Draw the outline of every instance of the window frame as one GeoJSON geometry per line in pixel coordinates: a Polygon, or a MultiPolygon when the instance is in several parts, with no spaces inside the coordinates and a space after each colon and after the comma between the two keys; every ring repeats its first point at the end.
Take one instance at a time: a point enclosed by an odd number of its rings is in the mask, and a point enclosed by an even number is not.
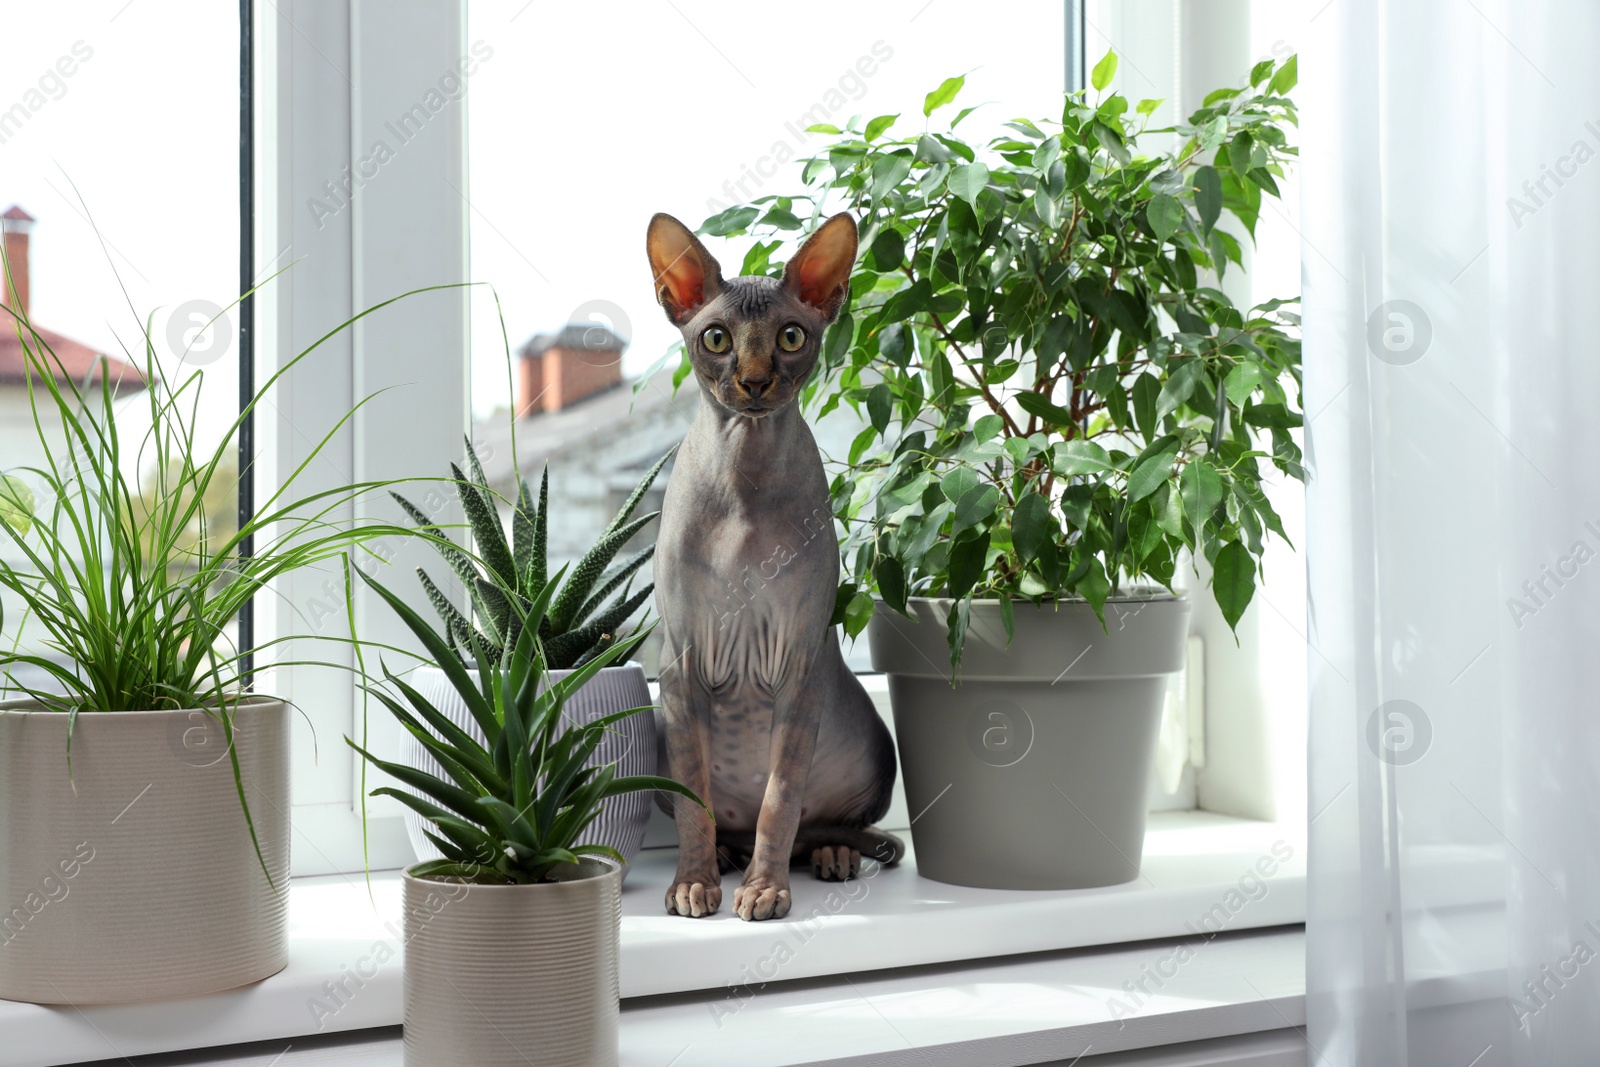
{"type": "MultiPolygon", "coordinates": [[[[242,213],[254,209],[253,223],[240,242],[245,284],[294,264],[241,310],[241,344],[254,358],[241,373],[241,398],[331,326],[407,289],[467,278],[471,205],[467,198],[468,125],[465,92],[429,118],[425,128],[342,204],[329,185],[357,172],[389,122],[415,105],[428,84],[416,71],[445,71],[468,53],[466,0],[281,0],[259,6],[240,0],[251,31],[241,47],[250,130],[242,131],[242,213]]],[[[301,490],[357,480],[443,474],[471,427],[467,289],[414,297],[358,323],[277,385],[254,432],[254,470],[266,486],[297,466],[311,440],[364,397],[383,389],[425,400],[426,419],[384,400],[358,413],[301,490]]],[[[283,694],[302,708],[294,755],[296,875],[406,866],[413,859],[397,803],[366,801],[367,824],[362,823],[363,766],[340,739],[363,734],[380,754],[399,755],[402,733],[386,713],[364,717],[347,646],[298,642],[264,653],[262,689],[283,694]],[[274,672],[272,659],[332,661],[346,669],[298,666],[274,672]]],[[[1260,669],[1259,626],[1294,625],[1257,599],[1241,628],[1242,646],[1211,606],[1202,575],[1194,584],[1195,632],[1206,642],[1206,759],[1195,771],[1195,809],[1269,820],[1304,820],[1303,775],[1282,774],[1282,754],[1259,740],[1285,712],[1252,685],[1260,669]]],[[[1248,9],[1187,29],[1121,17],[1121,0],[1065,0],[1064,84],[1082,86],[1088,63],[1109,42],[1125,53],[1144,42],[1171,59],[1174,86],[1188,85],[1198,73],[1194,55],[1230,34],[1249,41],[1248,9]]],[[[342,584],[329,572],[292,574],[256,605],[253,631],[265,638],[305,631],[311,621],[344,627],[342,584]]],[[[365,639],[409,647],[397,621],[364,589],[358,589],[352,611],[365,639]]],[[[426,601],[408,573],[426,558],[425,546],[396,544],[384,571],[394,589],[426,614],[426,601]]],[[[447,498],[438,513],[444,523],[461,521],[447,498]]]]}
{"type": "MultiPolygon", "coordinates": [[[[420,104],[431,85],[417,71],[446,71],[465,56],[466,0],[276,0],[253,11],[254,185],[252,277],[289,268],[256,296],[253,374],[259,384],[340,322],[405,291],[464,280],[467,270],[466,107],[458,98],[431,115],[380,166],[370,163],[377,142],[398,140],[384,127],[420,104]]],[[[467,425],[467,289],[450,289],[408,298],[347,328],[273,386],[257,428],[254,473],[266,487],[297,468],[315,441],[366,396],[384,394],[361,409],[295,483],[302,494],[340,484],[447,471],[467,425]]],[[[361,800],[365,767],[341,738],[364,736],[379,754],[399,754],[400,727],[384,714],[364,715],[347,643],[342,578],[333,570],[290,573],[255,605],[255,629],[262,639],[311,633],[334,640],[297,640],[262,651],[260,688],[284,695],[300,709],[293,749],[294,875],[403,867],[414,861],[396,803],[385,800],[361,800]]],[[[402,626],[371,592],[358,587],[350,608],[365,640],[409,646],[402,626]]],[[[389,584],[417,609],[429,610],[417,583],[399,580],[423,559],[421,544],[378,542],[389,584]]],[[[401,518],[386,496],[374,494],[362,518],[401,518]]],[[[444,524],[460,522],[448,499],[438,513],[444,524]]]]}

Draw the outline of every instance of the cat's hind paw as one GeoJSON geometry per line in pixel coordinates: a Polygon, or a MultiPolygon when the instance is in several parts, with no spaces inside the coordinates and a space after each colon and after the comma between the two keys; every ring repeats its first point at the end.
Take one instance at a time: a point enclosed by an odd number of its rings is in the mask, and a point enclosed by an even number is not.
{"type": "Polygon", "coordinates": [[[828,881],[842,881],[859,876],[861,854],[859,850],[845,845],[815,847],[811,854],[811,865],[813,876],[819,880],[828,881]]]}

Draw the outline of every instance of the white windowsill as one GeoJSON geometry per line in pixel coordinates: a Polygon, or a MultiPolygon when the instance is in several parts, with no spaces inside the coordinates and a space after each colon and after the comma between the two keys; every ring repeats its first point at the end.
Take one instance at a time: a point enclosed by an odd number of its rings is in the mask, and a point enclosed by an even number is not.
{"type": "MultiPolygon", "coordinates": [[[[690,920],[663,915],[662,896],[675,862],[671,850],[647,850],[635,864],[623,896],[622,993],[625,999],[677,993],[670,1001],[625,1000],[624,1049],[647,1030],[651,1050],[690,1033],[707,1048],[778,1040],[770,1027],[728,1024],[756,1010],[814,1018],[816,1010],[863,1039],[873,1026],[893,1037],[878,1002],[868,1014],[825,1007],[830,997],[860,1004],[856,989],[879,988],[889,1004],[905,1003],[933,1044],[1024,1035],[1048,1018],[1061,1043],[1086,1026],[1107,1024],[1119,1043],[1095,1049],[1144,1047],[1120,1043],[1135,1026],[1113,1022],[1108,999],[1172,949],[1126,943],[1303,923],[1305,895],[1304,839],[1276,825],[1189,811],[1151,816],[1141,879],[1123,886],[1065,892],[1004,892],[953,887],[918,877],[913,861],[846,885],[819,883],[797,870],[792,919],[779,923],[742,923],[727,912],[738,875],[725,879],[724,912],[710,919],[690,920]],[[843,975],[845,981],[768,986],[752,999],[727,987],[843,975]],[[1293,853],[1264,878],[1258,865],[1281,840],[1293,853]],[[1120,948],[1011,960],[994,957],[1108,945],[1120,948]],[[955,973],[865,975],[864,971],[941,966],[955,973]],[[1084,1001],[1080,986],[1106,988],[1084,1001]]],[[[372,901],[360,876],[296,879],[291,900],[291,960],[285,971],[251,987],[205,997],[146,1004],[58,1009],[0,1001],[5,1064],[30,1067],[394,1025],[402,1016],[398,873],[385,871],[372,877],[372,901]]],[[[1176,1011],[1195,1023],[1178,1032],[1154,1020],[1146,1045],[1297,1025],[1302,1009],[1276,999],[1301,997],[1299,963],[1290,964],[1283,945],[1300,945],[1298,932],[1211,941],[1138,1015],[1152,1019],[1176,1011]],[[1205,983],[1200,960],[1223,960],[1224,945],[1278,944],[1261,997],[1205,983]]],[[[807,1057],[780,1062],[820,1062],[808,1050],[834,1046],[833,1037],[773,1045],[807,1057]]],[[[778,1062],[770,1052],[747,1062],[778,1062]]]]}
{"type": "MultiPolygon", "coordinates": [[[[915,969],[773,987],[747,999],[734,1015],[716,1014],[702,997],[676,996],[623,1002],[619,1060],[622,1067],[1002,1067],[1050,1063],[1095,1067],[1104,1055],[1119,1067],[1289,1067],[1306,1063],[1303,931],[1279,929],[1224,935],[1207,944],[1186,942],[1193,955],[1181,956],[1180,942],[1167,941],[1024,957],[976,966],[915,969]],[[1154,995],[1133,997],[1123,987],[1128,981],[1144,982],[1154,995]],[[1147,976],[1162,971],[1158,989],[1147,976]],[[1112,1018],[1114,1002],[1125,1006],[1112,1018]]],[[[216,1067],[402,1067],[404,1042],[394,1027],[324,1040],[301,1038],[219,1050],[207,1057],[156,1058],[156,1063],[216,1067]]],[[[118,1059],[101,1067],[127,1067],[118,1059]]]]}

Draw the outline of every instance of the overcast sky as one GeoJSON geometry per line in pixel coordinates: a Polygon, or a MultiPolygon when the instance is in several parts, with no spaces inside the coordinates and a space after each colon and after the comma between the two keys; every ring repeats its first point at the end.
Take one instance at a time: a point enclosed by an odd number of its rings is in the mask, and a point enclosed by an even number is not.
{"type": "MultiPolygon", "coordinates": [[[[712,209],[738,198],[799,190],[800,163],[776,164],[785,151],[798,159],[827,140],[804,132],[801,116],[821,106],[840,127],[853,114],[903,113],[901,129],[921,130],[923,97],[946,77],[970,72],[962,103],[993,102],[960,127],[970,136],[1018,114],[1058,114],[1064,81],[1063,4],[1058,0],[1023,0],[983,6],[944,0],[873,4],[825,0],[800,7],[725,0],[676,0],[628,5],[571,5],[473,4],[468,35],[495,50],[470,83],[472,266],[474,278],[491,282],[501,291],[513,343],[562,323],[588,306],[615,306],[633,343],[624,363],[631,374],[651,364],[678,336],[652,300],[643,236],[651,214],[665,210],[695,228],[712,209]]],[[[475,401],[480,410],[504,399],[502,351],[490,301],[480,296],[474,331],[475,401]]],[[[727,272],[736,272],[748,242],[709,242],[727,272]]]]}
{"type": "MultiPolygon", "coordinates": [[[[7,5],[0,34],[0,115],[10,112],[10,125],[0,125],[0,210],[18,203],[38,219],[32,240],[31,305],[35,321],[104,351],[120,353],[124,344],[139,354],[141,318],[163,306],[154,330],[164,336],[170,311],[197,299],[225,305],[238,293],[237,78],[237,8],[217,0],[76,0],[72,3],[7,5]]],[[[231,402],[237,382],[234,356],[209,365],[207,393],[231,402]]]]}
{"type": "MultiPolygon", "coordinates": [[[[920,130],[922,96],[948,75],[969,75],[961,103],[986,105],[961,127],[968,137],[993,133],[1006,118],[1055,113],[1064,79],[1061,0],[1014,0],[981,8],[948,0],[874,4],[821,0],[802,9],[727,0],[656,0],[626,5],[559,5],[473,2],[468,37],[492,52],[469,83],[472,278],[493,283],[501,293],[513,345],[577,316],[609,321],[633,341],[625,364],[632,374],[653,362],[677,336],[652,301],[642,238],[651,213],[667,210],[693,226],[732,197],[799,189],[799,159],[824,139],[803,133],[807,114],[843,124],[851,116],[902,112],[901,129],[920,130]]],[[[22,103],[30,115],[19,129],[0,129],[0,209],[18,202],[38,218],[33,250],[33,311],[38,322],[110,352],[138,342],[136,319],[157,309],[156,334],[185,336],[188,301],[229,302],[237,293],[237,35],[234,6],[214,0],[83,0],[69,4],[10,6],[0,40],[0,111],[22,103]],[[108,245],[102,249],[69,182],[75,183],[108,245]]],[[[479,292],[474,311],[475,407],[485,412],[506,400],[502,352],[491,301],[479,292]]],[[[232,359],[207,365],[219,399],[234,390],[232,359]]],[[[747,241],[711,242],[728,271],[736,270],[747,241]]]]}
{"type": "MultiPolygon", "coordinates": [[[[514,345],[600,302],[620,309],[619,331],[631,336],[630,372],[652,363],[675,336],[651,300],[642,234],[652,212],[668,210],[694,226],[732,191],[742,197],[798,187],[798,164],[777,165],[774,155],[801,155],[821,138],[803,133],[802,116],[820,107],[840,124],[852,114],[905,113],[907,126],[920,129],[922,96],[948,75],[971,72],[965,103],[994,102],[970,123],[1054,110],[1062,82],[1062,4],[1057,0],[1023,0],[982,10],[950,0],[872,5],[827,0],[801,9],[717,0],[677,0],[626,5],[472,4],[469,38],[494,50],[470,84],[473,277],[500,289],[514,345]]],[[[237,292],[237,35],[234,6],[214,0],[84,0],[70,4],[10,5],[0,39],[0,110],[23,104],[30,117],[0,143],[0,208],[18,202],[39,219],[33,245],[33,311],[37,321],[107,351],[138,344],[137,318],[159,308],[156,333],[165,337],[173,311],[196,299],[226,304],[237,292]],[[109,247],[102,250],[69,182],[75,183],[109,247]]],[[[505,399],[498,329],[489,310],[475,313],[475,406],[484,411],[505,399]]],[[[208,365],[219,398],[233,390],[230,359],[208,365]]],[[[733,271],[744,248],[716,247],[733,271]]]]}

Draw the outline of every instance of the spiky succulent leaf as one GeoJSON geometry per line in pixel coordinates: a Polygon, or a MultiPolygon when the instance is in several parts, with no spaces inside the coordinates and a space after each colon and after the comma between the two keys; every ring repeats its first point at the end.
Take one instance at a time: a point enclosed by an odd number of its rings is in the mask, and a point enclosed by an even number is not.
{"type": "Polygon", "coordinates": [[[634,489],[608,527],[605,532],[610,533],[620,528],[629,518],[640,502],[653,485],[656,478],[675,454],[677,448],[676,444],[664,454],[650,469],[634,489]]]}
{"type": "Polygon", "coordinates": [[[514,562],[520,585],[527,582],[533,559],[535,531],[535,513],[528,482],[519,478],[517,499],[513,508],[512,521],[512,542],[514,562]]]}
{"type": "Polygon", "coordinates": [[[513,613],[510,600],[502,589],[490,580],[481,576],[474,579],[471,589],[477,619],[490,642],[496,645],[503,646],[510,644],[510,622],[513,613]]]}
{"type": "Polygon", "coordinates": [[[582,624],[607,599],[645,563],[653,557],[655,546],[651,545],[609,569],[601,578],[597,589],[577,612],[572,621],[574,625],[582,624]]]}
{"type": "Polygon", "coordinates": [[[479,489],[481,497],[489,508],[495,509],[495,499],[473,445],[469,437],[464,437],[466,453],[474,483],[479,489]]]}
{"type": "Polygon", "coordinates": [[[471,627],[466,617],[441,591],[422,567],[417,567],[417,573],[428,599],[445,624],[447,635],[452,636],[459,632],[463,634],[471,627]]]}
{"type": "Polygon", "coordinates": [[[447,562],[463,583],[470,583],[479,573],[478,567],[469,554],[457,547],[428,516],[403,496],[391,491],[390,495],[396,500],[423,533],[428,537],[436,552],[447,562]]]}
{"type": "Polygon", "coordinates": [[[531,558],[523,579],[523,589],[530,596],[537,596],[548,584],[548,464],[542,471],[537,510],[535,514],[531,558]]]}
{"type": "Polygon", "coordinates": [[[654,590],[652,583],[620,603],[613,605],[590,622],[576,630],[552,637],[546,646],[552,667],[559,669],[566,664],[574,663],[583,651],[606,634],[614,634],[638,608],[644,604],[654,590]]]}
{"type": "Polygon", "coordinates": [[[456,464],[452,463],[450,469],[457,482],[459,498],[473,535],[475,550],[487,568],[502,585],[510,587],[516,584],[516,570],[509,545],[492,497],[468,480],[456,464]]]}
{"type": "Polygon", "coordinates": [[[556,634],[564,634],[570,631],[579,609],[586,601],[618,551],[636,534],[657,517],[659,513],[652,513],[629,522],[602,536],[577,564],[555,601],[550,614],[551,625],[556,634]]]}

